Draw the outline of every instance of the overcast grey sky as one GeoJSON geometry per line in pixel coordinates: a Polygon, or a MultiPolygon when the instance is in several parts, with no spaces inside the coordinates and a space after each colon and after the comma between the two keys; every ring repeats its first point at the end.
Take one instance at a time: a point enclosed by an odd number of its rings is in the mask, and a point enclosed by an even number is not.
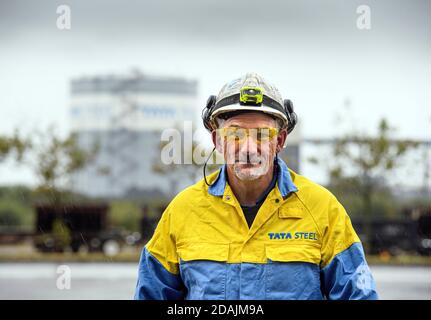
{"type": "MultiPolygon", "coordinates": [[[[351,102],[350,113],[358,130],[373,132],[380,117],[385,116],[397,128],[399,136],[428,139],[431,135],[431,1],[406,1],[394,0],[352,1],[329,0],[267,1],[245,0],[179,1],[174,0],[150,1],[2,1],[0,7],[0,133],[11,132],[14,127],[29,129],[55,123],[64,132],[68,132],[69,82],[71,78],[86,75],[114,73],[124,73],[137,66],[143,73],[182,76],[199,80],[199,100],[203,106],[208,95],[217,93],[224,83],[250,71],[258,72],[278,87],[284,97],[292,99],[300,119],[302,137],[333,136],[342,129],[335,124],[336,115],[341,109],[346,98],[351,102]],[[57,5],[69,4],[72,15],[71,30],[57,30],[57,5]],[[357,7],[364,4],[371,8],[371,30],[360,30],[356,27],[357,7]]],[[[200,113],[200,106],[196,113],[197,119],[200,113]]]]}

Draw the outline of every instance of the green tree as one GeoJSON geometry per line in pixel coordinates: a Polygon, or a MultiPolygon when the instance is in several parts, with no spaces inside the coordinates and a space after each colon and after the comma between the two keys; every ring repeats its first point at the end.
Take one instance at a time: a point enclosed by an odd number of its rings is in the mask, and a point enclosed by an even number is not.
{"type": "Polygon", "coordinates": [[[25,227],[29,228],[33,225],[34,219],[32,209],[28,202],[24,202],[24,201],[20,199],[0,197],[0,226],[5,227],[25,227]]]}
{"type": "Polygon", "coordinates": [[[140,226],[141,210],[138,205],[131,201],[113,201],[110,206],[109,213],[109,220],[112,225],[117,227],[121,227],[129,231],[140,231],[140,226]]]}
{"type": "Polygon", "coordinates": [[[31,138],[23,138],[17,131],[11,136],[0,136],[0,163],[14,156],[14,160],[18,163],[30,167],[39,179],[39,184],[33,195],[28,188],[22,187],[7,187],[0,188],[0,224],[10,226],[19,226],[32,224],[31,213],[31,203],[35,197],[51,203],[58,205],[64,200],[73,196],[67,189],[71,187],[71,180],[72,174],[81,169],[95,158],[98,151],[98,145],[94,145],[90,150],[85,150],[79,146],[76,135],[72,134],[62,139],[56,132],[53,127],[43,132],[39,131],[32,133],[31,138]]]}
{"type": "Polygon", "coordinates": [[[54,237],[56,246],[61,250],[63,250],[71,245],[72,240],[71,231],[63,221],[59,219],[55,219],[53,223],[52,230],[52,234],[54,237]]]}
{"type": "MultiPolygon", "coordinates": [[[[365,220],[365,230],[368,240],[373,232],[371,222],[372,215],[378,213],[385,206],[392,207],[393,203],[376,202],[376,195],[386,195],[390,200],[390,191],[387,187],[387,178],[401,165],[403,156],[411,149],[418,147],[418,142],[411,140],[402,140],[393,138],[394,129],[389,126],[387,119],[381,119],[378,126],[378,132],[376,136],[354,132],[348,133],[335,141],[332,152],[331,160],[327,162],[326,166],[329,173],[330,181],[330,186],[334,187],[346,194],[351,193],[356,193],[359,197],[361,201],[360,209],[365,220]]],[[[314,163],[319,164],[318,159],[309,159],[314,163]]]]}
{"type": "Polygon", "coordinates": [[[94,160],[99,149],[99,145],[94,145],[89,151],[79,146],[76,134],[71,134],[64,138],[59,137],[52,127],[45,132],[37,132],[35,140],[32,144],[33,157],[31,157],[29,163],[39,179],[39,185],[35,192],[40,195],[45,199],[56,205],[65,200],[68,193],[67,190],[71,188],[72,179],[72,175],[83,168],[92,161],[94,160]]]}
{"type": "Polygon", "coordinates": [[[23,158],[26,151],[30,148],[31,144],[30,140],[21,137],[18,130],[16,130],[12,136],[0,136],[0,162],[6,160],[10,155],[14,154],[16,162],[21,162],[23,158]]]}
{"type": "MultiPolygon", "coordinates": [[[[7,227],[17,227],[31,224],[31,209],[25,202],[28,198],[29,190],[22,187],[0,187],[0,226],[7,227]]],[[[22,163],[26,152],[30,149],[31,143],[29,139],[24,138],[20,135],[18,130],[15,131],[12,136],[2,135],[0,137],[0,163],[1,163],[12,158],[18,164],[22,163]]]]}

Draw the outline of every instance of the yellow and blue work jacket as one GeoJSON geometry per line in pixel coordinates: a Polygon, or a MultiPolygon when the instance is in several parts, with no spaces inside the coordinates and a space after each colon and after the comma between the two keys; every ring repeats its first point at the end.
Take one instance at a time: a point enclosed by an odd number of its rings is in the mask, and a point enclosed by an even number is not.
{"type": "Polygon", "coordinates": [[[152,238],[143,249],[139,266],[139,275],[134,299],[354,299],[377,299],[375,284],[365,258],[363,248],[344,208],[328,190],[291,171],[282,160],[278,159],[277,179],[276,186],[270,191],[249,228],[240,205],[227,181],[226,166],[208,177],[211,187],[207,186],[202,180],[178,194],[165,210],[152,238]]]}

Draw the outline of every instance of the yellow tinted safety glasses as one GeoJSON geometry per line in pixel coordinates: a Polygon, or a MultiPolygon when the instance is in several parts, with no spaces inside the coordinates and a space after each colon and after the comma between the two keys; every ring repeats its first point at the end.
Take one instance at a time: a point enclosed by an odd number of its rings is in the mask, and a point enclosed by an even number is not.
{"type": "Polygon", "coordinates": [[[278,135],[278,129],[274,128],[252,128],[248,129],[236,127],[227,127],[223,128],[217,130],[219,135],[224,138],[229,142],[234,142],[243,143],[249,136],[252,137],[257,144],[261,144],[262,142],[266,142],[278,135]]]}

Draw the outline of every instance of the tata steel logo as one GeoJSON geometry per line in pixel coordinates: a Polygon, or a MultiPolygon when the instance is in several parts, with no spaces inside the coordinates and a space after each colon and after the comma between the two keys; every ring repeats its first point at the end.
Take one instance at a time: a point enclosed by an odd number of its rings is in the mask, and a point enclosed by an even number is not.
{"type": "Polygon", "coordinates": [[[293,233],[289,232],[272,232],[268,233],[269,240],[309,240],[314,241],[318,240],[317,235],[315,232],[297,232],[293,233]]]}

